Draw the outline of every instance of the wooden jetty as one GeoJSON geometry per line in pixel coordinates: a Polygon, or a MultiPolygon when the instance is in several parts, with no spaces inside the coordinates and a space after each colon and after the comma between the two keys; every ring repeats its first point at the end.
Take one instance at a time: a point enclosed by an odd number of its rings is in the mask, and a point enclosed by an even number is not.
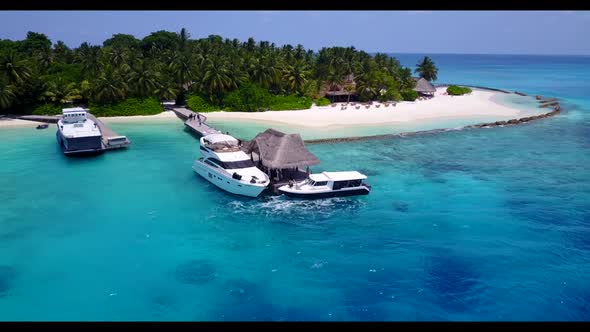
{"type": "Polygon", "coordinates": [[[57,123],[61,118],[61,116],[54,116],[34,115],[24,115],[26,116],[21,116],[17,118],[19,119],[31,121],[49,123],[57,123]]]}
{"type": "Polygon", "coordinates": [[[118,134],[107,126],[93,115],[91,113],[87,113],[88,118],[96,123],[102,135],[102,145],[104,150],[116,149],[121,148],[127,147],[131,142],[126,136],[122,136],[118,134]]]}
{"type": "MultiPolygon", "coordinates": [[[[101,133],[102,137],[102,144],[103,150],[108,150],[122,148],[127,147],[131,142],[126,136],[122,136],[118,134],[114,131],[108,127],[100,120],[90,113],[87,112],[87,118],[95,122],[101,133]]],[[[28,115],[18,117],[19,119],[38,122],[51,123],[57,123],[61,118],[61,116],[28,115]]]]}
{"type": "Polygon", "coordinates": [[[176,107],[172,108],[168,108],[171,110],[180,118],[184,121],[185,126],[195,133],[201,136],[205,136],[211,134],[221,134],[221,132],[213,128],[206,124],[207,117],[201,114],[188,109],[183,107],[176,107]],[[190,116],[194,116],[194,118],[189,118],[190,116]]]}

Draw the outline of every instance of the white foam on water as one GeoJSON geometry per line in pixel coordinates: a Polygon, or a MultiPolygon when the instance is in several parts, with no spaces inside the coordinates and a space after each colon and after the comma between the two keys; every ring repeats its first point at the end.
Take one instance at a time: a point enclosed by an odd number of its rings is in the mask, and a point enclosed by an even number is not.
{"type": "Polygon", "coordinates": [[[308,220],[317,219],[318,216],[325,217],[329,217],[335,213],[350,208],[357,209],[365,203],[353,198],[343,198],[339,197],[313,200],[303,200],[293,199],[283,196],[273,196],[260,201],[246,202],[236,200],[228,203],[231,209],[234,214],[253,214],[258,215],[262,214],[268,217],[276,216],[279,217],[284,215],[289,217],[289,221],[299,219],[308,220]],[[310,215],[315,218],[309,219],[310,215]]]}

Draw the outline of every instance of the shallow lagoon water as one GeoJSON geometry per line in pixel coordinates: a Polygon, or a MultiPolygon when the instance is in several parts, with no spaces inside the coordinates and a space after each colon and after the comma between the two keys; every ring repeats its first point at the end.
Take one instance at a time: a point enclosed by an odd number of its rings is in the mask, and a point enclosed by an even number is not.
{"type": "MultiPolygon", "coordinates": [[[[336,144],[314,144],[308,146],[323,162],[312,171],[356,169],[367,174],[374,191],[368,196],[310,201],[289,200],[281,197],[241,198],[224,193],[192,173],[191,164],[198,155],[197,142],[179,121],[112,124],[114,129],[133,140],[129,150],[110,152],[92,159],[63,158],[55,141],[54,129],[2,128],[0,138],[0,320],[589,320],[590,286],[587,281],[590,252],[590,153],[590,102],[587,83],[575,80],[573,89],[560,86],[560,79],[579,75],[578,70],[588,71],[590,60],[530,56],[531,70],[518,57],[457,56],[452,64],[448,57],[440,60],[441,74],[452,71],[454,81],[512,89],[564,98],[568,109],[556,117],[518,126],[446,132],[440,134],[336,144]],[[503,73],[488,81],[471,82],[474,62],[503,73]],[[461,81],[461,64],[468,64],[461,81]]],[[[244,129],[244,135],[256,134],[256,129],[244,129]]]]}

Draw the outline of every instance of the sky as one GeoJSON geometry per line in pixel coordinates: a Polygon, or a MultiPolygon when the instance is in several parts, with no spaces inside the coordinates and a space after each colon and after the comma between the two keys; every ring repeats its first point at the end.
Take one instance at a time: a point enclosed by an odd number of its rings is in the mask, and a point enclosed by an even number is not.
{"type": "Polygon", "coordinates": [[[116,33],[127,33],[142,38],[152,32],[160,30],[178,31],[185,26],[193,38],[202,38],[214,33],[226,38],[237,38],[244,41],[249,37],[259,40],[266,40],[281,45],[288,43],[294,45],[301,43],[307,49],[318,50],[323,47],[336,46],[351,46],[369,52],[407,53],[532,54],[544,55],[555,54],[590,55],[590,11],[0,11],[0,39],[22,40],[28,31],[45,33],[54,43],[60,39],[71,47],[76,47],[85,41],[97,46],[116,33]]]}

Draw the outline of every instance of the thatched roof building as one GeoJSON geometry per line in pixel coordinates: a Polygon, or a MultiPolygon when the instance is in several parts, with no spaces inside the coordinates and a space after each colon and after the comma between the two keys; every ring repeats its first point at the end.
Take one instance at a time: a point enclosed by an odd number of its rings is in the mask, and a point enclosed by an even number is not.
{"type": "Polygon", "coordinates": [[[259,157],[259,159],[263,166],[269,169],[290,169],[315,165],[320,163],[319,159],[306,148],[300,134],[286,134],[273,129],[268,129],[258,134],[253,140],[246,142],[243,146],[243,151],[250,154],[255,152],[259,157]]]}
{"type": "Polygon", "coordinates": [[[436,90],[436,88],[427,80],[423,78],[414,78],[415,82],[416,80],[416,85],[414,89],[413,90],[423,94],[433,94],[436,90]]]}
{"type": "Polygon", "coordinates": [[[343,80],[342,84],[332,84],[326,87],[326,90],[324,90],[323,95],[328,98],[333,102],[343,101],[358,100],[358,94],[356,90],[356,85],[355,78],[354,74],[349,74],[343,80]]]}

